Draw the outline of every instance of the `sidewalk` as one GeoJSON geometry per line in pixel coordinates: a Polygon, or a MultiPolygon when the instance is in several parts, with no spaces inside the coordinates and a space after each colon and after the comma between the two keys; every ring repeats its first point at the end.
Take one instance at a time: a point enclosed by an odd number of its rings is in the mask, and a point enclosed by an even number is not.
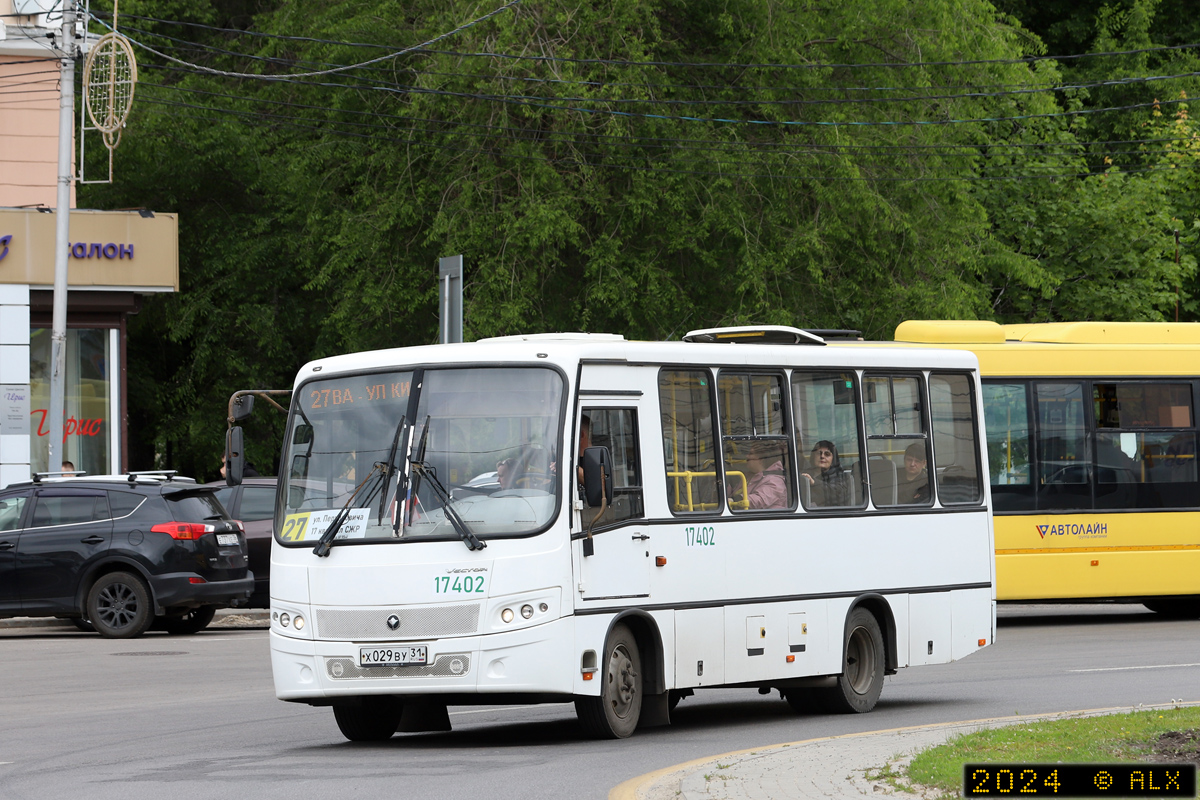
{"type": "MultiPolygon", "coordinates": [[[[894,773],[902,770],[916,753],[947,742],[951,737],[982,729],[1054,719],[1093,716],[1159,708],[1173,708],[1173,704],[1157,706],[1126,707],[986,719],[819,738],[730,753],[676,765],[626,781],[611,790],[608,800],[860,800],[864,797],[898,794],[897,790],[887,782],[867,780],[866,775],[889,765],[894,773]]],[[[905,798],[922,797],[918,787],[913,787],[917,794],[902,793],[905,798]]]]}
{"type": "MultiPolygon", "coordinates": [[[[269,609],[248,609],[224,608],[217,611],[214,619],[208,628],[265,628],[269,626],[269,609]]],[[[14,617],[0,620],[0,630],[24,628],[46,628],[70,630],[77,630],[70,620],[48,617],[14,617]]]]}

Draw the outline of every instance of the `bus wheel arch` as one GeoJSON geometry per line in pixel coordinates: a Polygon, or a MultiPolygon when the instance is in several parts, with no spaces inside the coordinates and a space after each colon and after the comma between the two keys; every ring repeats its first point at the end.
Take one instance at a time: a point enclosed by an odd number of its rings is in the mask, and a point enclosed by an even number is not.
{"type": "Polygon", "coordinates": [[[641,655],[644,691],[648,695],[657,695],[667,691],[665,671],[665,659],[661,633],[656,620],[646,611],[639,609],[628,609],[616,615],[610,621],[606,639],[618,624],[624,624],[630,629],[634,636],[641,655]]]}
{"type": "MultiPolygon", "coordinates": [[[[887,675],[897,674],[898,668],[897,627],[890,603],[881,595],[872,593],[863,595],[855,599],[847,613],[847,621],[851,612],[860,607],[865,607],[873,614],[881,629],[885,651],[885,670],[887,675]]],[[[843,631],[843,648],[845,645],[846,631],[843,631]]]]}

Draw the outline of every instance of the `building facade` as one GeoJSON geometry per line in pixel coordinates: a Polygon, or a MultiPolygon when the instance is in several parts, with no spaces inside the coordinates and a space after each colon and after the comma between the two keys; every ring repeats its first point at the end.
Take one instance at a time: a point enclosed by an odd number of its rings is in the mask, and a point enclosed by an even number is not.
{"type": "MultiPolygon", "coordinates": [[[[60,64],[53,49],[59,23],[40,11],[55,4],[41,0],[0,0],[0,488],[47,469],[50,348],[54,281],[60,64]]],[[[130,470],[127,460],[126,323],[148,293],[179,291],[177,216],[147,211],[91,211],[71,208],[70,215],[63,459],[92,475],[130,470]]]]}

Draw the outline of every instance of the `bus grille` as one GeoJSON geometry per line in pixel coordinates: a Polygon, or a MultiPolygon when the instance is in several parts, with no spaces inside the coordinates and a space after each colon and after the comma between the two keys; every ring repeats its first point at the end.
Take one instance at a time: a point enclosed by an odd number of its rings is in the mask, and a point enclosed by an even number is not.
{"type": "Polygon", "coordinates": [[[318,638],[328,640],[389,640],[438,637],[476,633],[479,623],[480,603],[464,603],[452,605],[417,608],[329,609],[316,609],[316,634],[318,638]],[[400,621],[396,628],[389,627],[388,620],[394,616],[400,621]]]}
{"type": "Polygon", "coordinates": [[[419,666],[373,667],[360,668],[352,658],[325,658],[327,676],[334,680],[359,680],[364,679],[410,677],[460,677],[470,673],[470,656],[466,654],[447,654],[438,656],[433,663],[419,666]]]}

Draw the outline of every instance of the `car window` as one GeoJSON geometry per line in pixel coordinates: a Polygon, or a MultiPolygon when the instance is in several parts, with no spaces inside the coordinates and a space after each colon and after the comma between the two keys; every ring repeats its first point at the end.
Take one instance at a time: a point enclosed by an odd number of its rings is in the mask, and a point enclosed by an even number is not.
{"type": "Polygon", "coordinates": [[[271,519],[274,513],[276,491],[274,487],[244,486],[239,513],[240,520],[251,521],[271,519]]]}
{"type": "Polygon", "coordinates": [[[176,493],[165,495],[171,515],[173,520],[184,522],[199,522],[215,519],[228,519],[227,514],[212,492],[205,491],[196,493],[176,493]]]}
{"type": "Polygon", "coordinates": [[[128,492],[109,491],[109,502],[113,517],[118,518],[127,516],[137,509],[140,504],[146,499],[143,496],[128,492]]]}
{"type": "Polygon", "coordinates": [[[226,509],[232,515],[235,487],[217,488],[214,492],[217,499],[226,509]]]}
{"type": "Polygon", "coordinates": [[[0,498],[0,532],[15,530],[19,528],[27,499],[27,495],[12,495],[0,498]]]}
{"type": "Polygon", "coordinates": [[[110,518],[106,496],[102,494],[85,496],[67,495],[38,496],[30,528],[85,523],[110,518]]]}

